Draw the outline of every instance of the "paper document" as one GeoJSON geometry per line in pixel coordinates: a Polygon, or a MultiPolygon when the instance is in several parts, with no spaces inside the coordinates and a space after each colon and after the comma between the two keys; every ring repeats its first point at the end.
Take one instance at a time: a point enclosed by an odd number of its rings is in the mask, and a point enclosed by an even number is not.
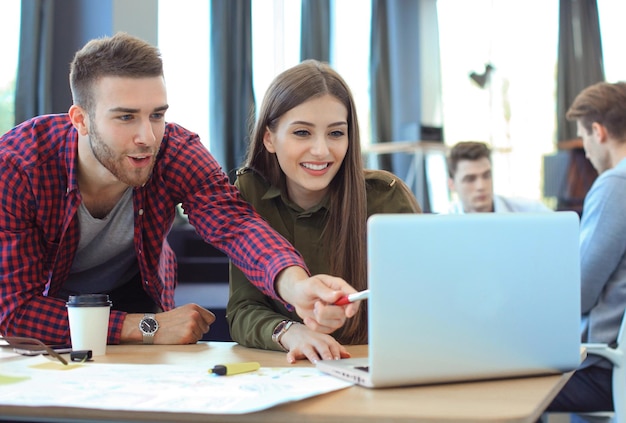
{"type": "Polygon", "coordinates": [[[262,367],[259,371],[230,376],[210,375],[206,367],[173,365],[145,365],[88,363],[69,371],[51,370],[31,367],[43,357],[35,358],[8,365],[0,365],[0,378],[10,378],[14,383],[0,385],[0,405],[77,407],[77,408],[196,413],[209,414],[239,414],[263,410],[279,404],[298,400],[345,388],[352,384],[324,374],[313,368],[292,367],[270,368],[262,367]],[[13,378],[25,378],[18,382],[13,378]]]}

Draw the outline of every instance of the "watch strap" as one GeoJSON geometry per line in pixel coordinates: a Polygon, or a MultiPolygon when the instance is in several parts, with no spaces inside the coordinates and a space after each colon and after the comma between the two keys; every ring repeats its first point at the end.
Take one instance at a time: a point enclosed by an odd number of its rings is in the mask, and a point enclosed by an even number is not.
{"type": "Polygon", "coordinates": [[[153,313],[145,313],[140,323],[140,329],[142,333],[143,339],[143,344],[145,344],[150,345],[154,343],[154,337],[157,330],[158,330],[158,322],[156,320],[156,315],[153,313]],[[145,319],[151,319],[157,322],[157,325],[155,330],[151,332],[148,332],[144,331],[141,324],[145,319]]]}
{"type": "Polygon", "coordinates": [[[280,346],[284,351],[288,351],[281,342],[281,339],[290,327],[297,322],[288,320],[283,320],[276,326],[273,332],[272,336],[272,340],[280,346]]]}

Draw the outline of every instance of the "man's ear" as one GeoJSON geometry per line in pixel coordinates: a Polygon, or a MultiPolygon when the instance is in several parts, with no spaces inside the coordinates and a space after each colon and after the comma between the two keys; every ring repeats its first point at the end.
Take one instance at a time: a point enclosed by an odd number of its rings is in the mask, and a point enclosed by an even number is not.
{"type": "Polygon", "coordinates": [[[271,131],[266,127],[263,137],[263,143],[266,149],[271,153],[275,153],[276,151],[273,144],[272,135],[271,131]]]}
{"type": "Polygon", "coordinates": [[[599,143],[605,143],[608,137],[608,134],[605,126],[597,122],[593,122],[591,128],[592,129],[592,133],[596,138],[599,143]]]}
{"type": "Polygon", "coordinates": [[[448,187],[450,191],[454,192],[456,191],[454,181],[453,179],[449,177],[447,181],[448,183],[448,187]]]}
{"type": "Polygon", "coordinates": [[[81,136],[87,136],[89,131],[89,119],[88,115],[85,110],[80,107],[81,106],[73,105],[69,108],[68,114],[73,125],[81,136]]]}

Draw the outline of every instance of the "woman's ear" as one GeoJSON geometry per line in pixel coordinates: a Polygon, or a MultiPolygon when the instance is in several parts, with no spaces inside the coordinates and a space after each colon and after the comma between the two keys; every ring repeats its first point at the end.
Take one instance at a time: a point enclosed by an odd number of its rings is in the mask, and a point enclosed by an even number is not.
{"type": "Polygon", "coordinates": [[[266,149],[271,153],[275,153],[276,151],[273,144],[273,135],[270,130],[266,127],[263,137],[263,143],[266,149]]]}
{"type": "Polygon", "coordinates": [[[88,114],[81,107],[76,105],[72,105],[69,110],[68,114],[73,125],[81,136],[88,136],[89,119],[88,114]]]}

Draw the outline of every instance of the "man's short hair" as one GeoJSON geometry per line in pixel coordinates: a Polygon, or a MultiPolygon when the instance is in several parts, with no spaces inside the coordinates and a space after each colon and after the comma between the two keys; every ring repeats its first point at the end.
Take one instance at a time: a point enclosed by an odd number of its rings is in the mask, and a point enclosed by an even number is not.
{"type": "Polygon", "coordinates": [[[463,160],[475,161],[485,157],[491,162],[491,150],[486,143],[474,141],[463,141],[465,142],[460,142],[453,146],[449,152],[447,157],[448,171],[450,178],[454,178],[458,167],[458,163],[463,160]]]}
{"type": "Polygon", "coordinates": [[[621,82],[613,83],[599,82],[586,88],[580,92],[567,112],[565,117],[569,120],[578,120],[589,134],[592,129],[592,124],[596,122],[604,126],[611,137],[626,143],[626,82],[621,82]]]}
{"type": "Polygon", "coordinates": [[[93,112],[94,103],[93,92],[93,84],[102,77],[111,76],[137,78],[163,76],[163,65],[161,55],[157,48],[138,38],[122,32],[118,32],[113,37],[105,37],[89,41],[83,48],[76,53],[70,67],[70,84],[74,104],[80,106],[89,113],[93,112]]]}

